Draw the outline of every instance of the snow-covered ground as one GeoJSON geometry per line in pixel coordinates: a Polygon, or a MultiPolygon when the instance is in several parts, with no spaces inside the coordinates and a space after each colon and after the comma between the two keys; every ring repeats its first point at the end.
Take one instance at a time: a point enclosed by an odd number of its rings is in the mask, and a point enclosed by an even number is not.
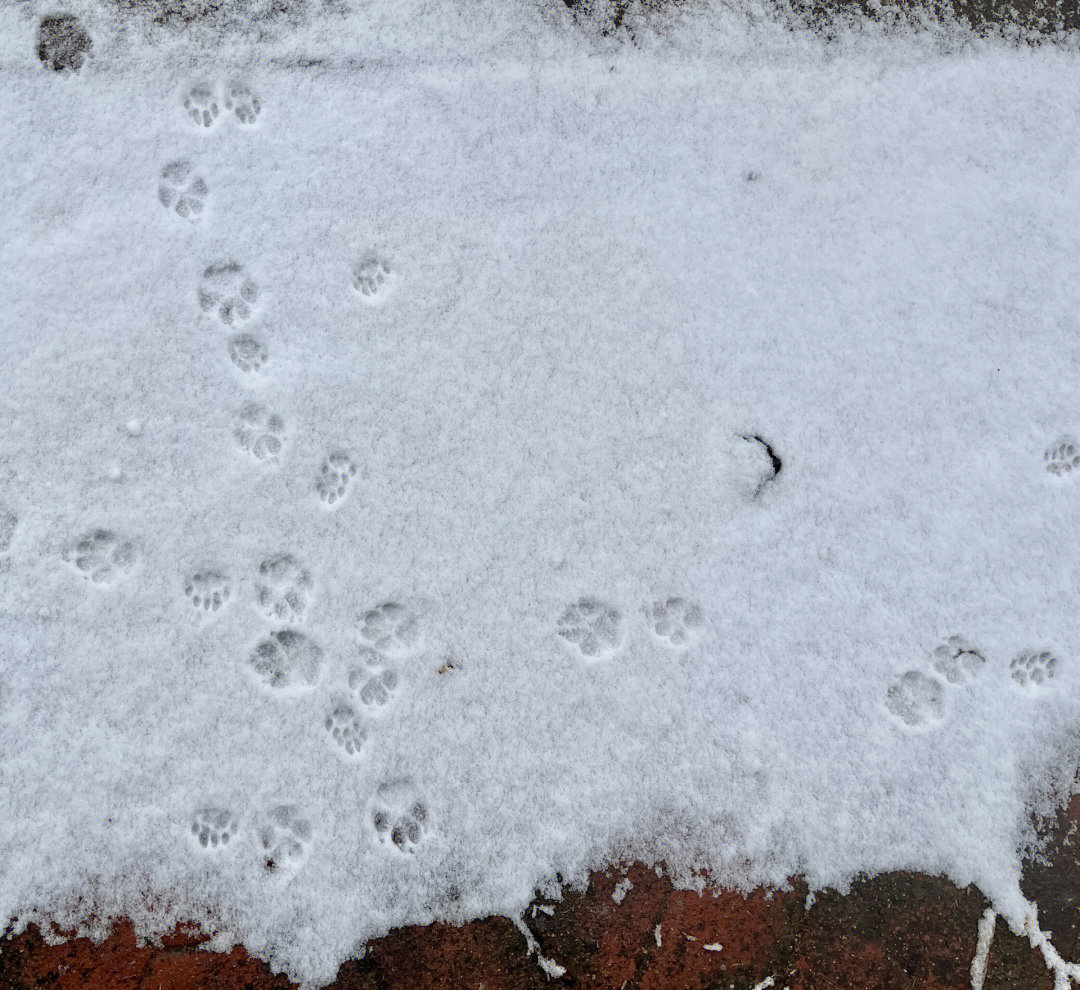
{"type": "Polygon", "coordinates": [[[702,868],[722,883],[844,885],[856,872],[911,867],[979,884],[1009,923],[1023,924],[1018,862],[1029,810],[1071,775],[1080,713],[1080,404],[1079,399],[1080,61],[1062,52],[861,39],[828,51],[811,39],[704,17],[638,49],[586,42],[566,18],[516,5],[445,4],[408,29],[406,12],[340,16],[262,43],[152,44],[77,7],[96,38],[93,56],[79,75],[48,74],[36,63],[26,11],[3,12],[0,219],[0,546],[0,926],[46,917],[67,924],[126,913],[149,935],[182,917],[200,919],[305,981],[325,981],[364,940],[402,923],[520,911],[540,887],[624,855],[664,860],[684,883],[702,868]]]}

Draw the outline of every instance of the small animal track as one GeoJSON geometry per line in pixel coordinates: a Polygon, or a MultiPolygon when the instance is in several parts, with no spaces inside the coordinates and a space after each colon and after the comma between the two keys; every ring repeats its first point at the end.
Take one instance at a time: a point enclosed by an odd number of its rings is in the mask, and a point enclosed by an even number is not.
{"type": "Polygon", "coordinates": [[[284,419],[260,403],[248,402],[243,405],[239,412],[237,424],[234,429],[234,437],[240,449],[261,463],[276,463],[284,448],[286,431],[284,419]]]}
{"type": "Polygon", "coordinates": [[[1080,467],[1080,443],[1070,436],[1060,438],[1045,451],[1044,460],[1047,472],[1057,477],[1065,477],[1080,467]]]}
{"type": "Polygon", "coordinates": [[[385,665],[385,657],[370,648],[362,647],[361,654],[364,663],[364,667],[355,667],[348,673],[348,687],[362,704],[369,707],[383,707],[389,702],[398,685],[398,677],[397,672],[385,665]]]}
{"type": "Polygon", "coordinates": [[[259,337],[247,332],[234,334],[229,340],[227,349],[230,361],[240,372],[246,375],[254,375],[260,372],[269,358],[268,348],[259,337]]]}
{"type": "Polygon", "coordinates": [[[320,679],[325,652],[314,640],[305,633],[292,629],[280,629],[259,642],[248,656],[247,665],[258,683],[274,691],[306,690],[315,686],[320,679]]]}
{"type": "Polygon", "coordinates": [[[62,559],[72,565],[79,574],[98,585],[108,585],[132,571],[137,561],[137,552],[134,544],[110,530],[100,529],[88,532],[62,549],[62,559]]]}
{"type": "Polygon", "coordinates": [[[1022,687],[1038,687],[1046,684],[1055,677],[1057,667],[1059,662],[1056,656],[1049,651],[1025,651],[1013,659],[1010,664],[1010,673],[1014,682],[1022,687]]]}
{"type": "Polygon", "coordinates": [[[585,659],[593,660],[605,658],[612,655],[620,648],[623,636],[623,618],[619,609],[595,598],[584,597],[566,606],[558,621],[557,634],[563,641],[571,646],[585,659]]]}
{"type": "Polygon", "coordinates": [[[651,631],[663,644],[675,649],[685,649],[696,636],[703,622],[702,612],[699,606],[680,596],[655,601],[645,609],[651,631]]]}
{"type": "Polygon", "coordinates": [[[37,41],[37,56],[43,65],[55,72],[79,72],[85,59],[92,51],[92,40],[76,16],[69,14],[43,16],[39,26],[37,41]]]}
{"type": "Polygon", "coordinates": [[[259,298],[259,287],[239,263],[230,261],[208,266],[203,272],[198,291],[198,299],[201,311],[215,315],[226,327],[238,326],[250,319],[259,298]]]}
{"type": "Polygon", "coordinates": [[[933,651],[932,664],[935,670],[951,684],[960,684],[976,676],[986,662],[985,657],[957,635],[950,637],[933,651]]]}
{"type": "Polygon", "coordinates": [[[943,684],[935,678],[914,670],[909,670],[901,675],[887,691],[885,705],[890,714],[910,727],[918,727],[930,725],[942,721],[945,713],[945,693],[943,684]]]}
{"type": "Polygon", "coordinates": [[[418,796],[409,779],[403,778],[379,785],[372,811],[372,822],[377,838],[382,842],[389,842],[402,854],[413,854],[429,829],[429,812],[425,801],[418,796]]]}
{"type": "Polygon", "coordinates": [[[217,613],[227,604],[231,596],[231,583],[227,575],[215,570],[202,570],[191,575],[185,583],[185,595],[196,612],[203,614],[217,613]]]}
{"type": "Polygon", "coordinates": [[[192,816],[190,826],[192,837],[199,847],[206,850],[214,850],[226,847],[238,831],[238,818],[228,809],[207,806],[196,810],[192,816]]]}
{"type": "Polygon", "coordinates": [[[370,253],[360,261],[354,270],[352,287],[362,300],[372,305],[381,304],[391,293],[394,281],[394,273],[388,262],[376,255],[370,253]]]}
{"type": "Polygon", "coordinates": [[[340,450],[334,450],[327,454],[322,463],[316,483],[316,490],[321,501],[328,509],[336,507],[345,497],[357,472],[357,466],[350,453],[340,450]]]}
{"type": "Polygon", "coordinates": [[[226,84],[224,105],[226,110],[231,113],[237,122],[245,126],[251,126],[256,123],[261,112],[261,103],[259,98],[245,82],[234,80],[226,84]]]}
{"type": "Polygon", "coordinates": [[[331,738],[348,757],[359,756],[367,737],[367,732],[356,710],[347,701],[337,700],[325,718],[324,725],[331,738]]]}
{"type": "Polygon", "coordinates": [[[259,842],[264,870],[270,873],[289,872],[299,867],[307,857],[312,841],[312,826],[299,807],[293,804],[283,804],[271,808],[265,815],[259,829],[259,842]]]}
{"type": "Polygon", "coordinates": [[[204,179],[197,174],[191,161],[185,158],[168,163],[161,171],[158,188],[158,196],[165,209],[186,220],[197,221],[203,214],[209,191],[204,179]]]}
{"type": "Polygon", "coordinates": [[[260,611],[271,620],[292,623],[303,623],[314,583],[310,571],[296,557],[288,553],[280,553],[264,559],[260,564],[255,585],[256,603],[260,611]]]}
{"type": "Polygon", "coordinates": [[[365,612],[361,620],[360,637],[371,647],[380,653],[398,655],[410,653],[420,645],[420,617],[409,607],[399,603],[390,601],[381,603],[365,612]]]}
{"type": "Polygon", "coordinates": [[[189,86],[184,92],[182,98],[182,105],[190,120],[198,127],[205,130],[212,128],[218,120],[220,112],[218,97],[211,83],[204,81],[197,81],[189,86]]]}

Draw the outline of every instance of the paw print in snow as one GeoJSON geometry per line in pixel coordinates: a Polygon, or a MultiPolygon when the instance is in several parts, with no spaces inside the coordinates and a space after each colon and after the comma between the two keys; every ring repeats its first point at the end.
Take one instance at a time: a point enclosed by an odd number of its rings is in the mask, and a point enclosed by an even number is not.
{"type": "Polygon", "coordinates": [[[259,642],[248,656],[247,666],[258,683],[276,692],[288,692],[313,688],[320,679],[325,651],[311,638],[300,631],[282,628],[259,642]]]}
{"type": "Polygon", "coordinates": [[[985,664],[985,657],[959,637],[953,635],[935,649],[932,656],[932,664],[935,670],[951,684],[959,684],[976,676],[985,664]]]}
{"type": "Polygon", "coordinates": [[[231,362],[235,368],[245,375],[251,376],[260,372],[267,361],[269,356],[268,348],[259,337],[246,332],[236,334],[229,339],[228,346],[228,354],[231,362]]]}
{"type": "Polygon", "coordinates": [[[409,653],[420,645],[420,623],[419,616],[407,606],[396,602],[384,602],[367,611],[362,617],[360,635],[366,643],[376,651],[387,654],[399,655],[409,653]]]}
{"type": "Polygon", "coordinates": [[[323,460],[316,483],[316,490],[321,501],[328,509],[337,506],[345,497],[357,472],[357,466],[351,455],[347,451],[336,450],[329,453],[323,460]]]}
{"type": "Polygon", "coordinates": [[[185,595],[197,613],[208,615],[216,613],[227,604],[231,596],[231,582],[227,576],[216,570],[201,570],[191,575],[185,583],[185,595]]]}
{"type": "Polygon", "coordinates": [[[1047,472],[1057,477],[1063,477],[1075,471],[1080,465],[1080,446],[1074,438],[1066,436],[1061,438],[1049,447],[1043,454],[1047,472]]]}
{"type": "Polygon", "coordinates": [[[573,647],[585,659],[593,660],[608,657],[615,653],[621,645],[623,620],[620,610],[598,599],[584,597],[566,607],[558,620],[557,633],[562,640],[573,647]]]}
{"type": "Polygon", "coordinates": [[[208,266],[203,272],[198,291],[199,306],[203,312],[213,314],[226,326],[238,326],[250,319],[259,298],[259,288],[241,264],[231,261],[208,266]]]}
{"type": "Polygon", "coordinates": [[[270,809],[265,815],[259,829],[259,841],[264,869],[270,873],[288,872],[299,867],[307,857],[312,842],[312,825],[297,805],[283,804],[270,809]]]}
{"type": "Polygon", "coordinates": [[[241,125],[251,126],[256,123],[261,111],[261,104],[258,97],[247,84],[241,81],[235,80],[228,83],[225,90],[225,107],[241,125]]]}
{"type": "Polygon", "coordinates": [[[158,188],[158,196],[165,209],[184,219],[194,222],[202,216],[206,199],[209,193],[208,187],[202,177],[195,173],[193,164],[187,158],[168,163],[161,171],[158,188]]]}
{"type": "Polygon", "coordinates": [[[347,701],[339,700],[334,702],[324,721],[325,728],[338,747],[349,757],[354,757],[360,754],[367,736],[366,730],[356,710],[347,701]]]}
{"type": "Polygon", "coordinates": [[[394,670],[385,666],[385,658],[374,650],[364,647],[361,651],[364,667],[354,667],[348,674],[348,684],[350,689],[363,705],[370,707],[383,707],[389,702],[398,684],[398,675],[394,670]]]}
{"type": "Polygon", "coordinates": [[[112,531],[99,529],[87,533],[63,549],[62,558],[69,563],[84,577],[99,585],[106,585],[127,574],[133,569],[137,560],[137,552],[132,542],[123,539],[112,531]]]}
{"type": "Polygon", "coordinates": [[[182,105],[188,116],[196,126],[202,129],[209,129],[217,122],[220,112],[217,95],[212,85],[205,81],[199,81],[194,83],[185,90],[182,97],[182,105]]]}
{"type": "Polygon", "coordinates": [[[256,603],[263,614],[271,620],[298,623],[303,623],[313,585],[313,580],[309,570],[295,557],[288,553],[280,553],[265,559],[260,563],[255,584],[256,603]]]}
{"type": "Polygon", "coordinates": [[[207,806],[196,810],[192,816],[190,826],[191,834],[196,844],[202,849],[210,851],[227,846],[238,830],[238,821],[235,815],[227,809],[207,806]]]}
{"type": "Polygon", "coordinates": [[[387,261],[371,253],[361,260],[354,270],[352,287],[363,301],[372,305],[378,305],[386,299],[393,288],[394,273],[387,261]]]}
{"type": "Polygon", "coordinates": [[[645,609],[651,631],[664,645],[677,649],[685,649],[696,636],[703,622],[702,612],[699,606],[681,597],[673,597],[655,601],[645,609]]]}
{"type": "Polygon", "coordinates": [[[918,671],[910,670],[901,675],[887,691],[885,705],[890,714],[908,726],[915,727],[927,726],[939,722],[944,718],[945,710],[944,688],[940,681],[918,671]]]}
{"type": "Polygon", "coordinates": [[[0,503],[0,554],[6,554],[11,548],[19,521],[18,515],[13,511],[0,503]]]}
{"type": "Polygon", "coordinates": [[[1015,683],[1021,686],[1034,688],[1042,686],[1055,677],[1059,659],[1049,651],[1025,651],[1013,659],[1010,664],[1010,674],[1015,683]]]}
{"type": "Polygon", "coordinates": [[[409,778],[404,778],[379,785],[372,812],[372,822],[377,838],[382,842],[389,841],[400,853],[411,854],[416,850],[429,827],[429,813],[426,803],[418,797],[409,778]]]}
{"type": "Polygon", "coordinates": [[[260,403],[250,401],[241,407],[233,434],[240,449],[261,463],[276,463],[284,447],[285,435],[285,424],[283,418],[260,403]]]}

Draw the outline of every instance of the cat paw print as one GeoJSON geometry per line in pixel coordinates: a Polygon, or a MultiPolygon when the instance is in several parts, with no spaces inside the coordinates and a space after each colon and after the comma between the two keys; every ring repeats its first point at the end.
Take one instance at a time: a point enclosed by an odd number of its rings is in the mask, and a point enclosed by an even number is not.
{"type": "Polygon", "coordinates": [[[198,221],[203,214],[206,200],[209,194],[208,188],[202,177],[196,173],[193,163],[189,160],[183,159],[168,163],[161,170],[158,187],[159,200],[166,210],[185,220],[198,221]]]}
{"type": "Polygon", "coordinates": [[[125,576],[133,570],[138,556],[134,544],[110,530],[98,529],[88,532],[63,548],[61,555],[63,560],[72,565],[80,575],[98,585],[108,585],[125,576]]]}
{"type": "Polygon", "coordinates": [[[1053,476],[1062,478],[1076,471],[1080,464],[1080,443],[1070,436],[1060,438],[1047,449],[1044,454],[1044,461],[1047,472],[1053,476]]]}
{"type": "Polygon", "coordinates": [[[348,685],[351,692],[365,707],[380,708],[388,704],[398,686],[398,675],[394,670],[386,665],[386,658],[374,650],[364,647],[361,651],[362,666],[355,667],[348,673],[348,685]]]}
{"type": "Polygon", "coordinates": [[[238,818],[230,810],[218,807],[208,806],[197,809],[192,815],[190,822],[190,832],[193,840],[199,848],[208,851],[218,850],[228,846],[237,833],[239,825],[238,818]]]}
{"type": "Polygon", "coordinates": [[[201,615],[212,615],[217,613],[229,602],[231,595],[231,582],[227,575],[217,570],[207,569],[195,572],[186,580],[184,590],[185,596],[195,611],[201,615]]]}
{"type": "Polygon", "coordinates": [[[267,873],[276,874],[293,872],[303,864],[309,854],[312,842],[312,825],[300,807],[294,804],[281,804],[269,809],[263,817],[258,834],[262,865],[267,873]]]}
{"type": "Polygon", "coordinates": [[[284,419],[261,403],[255,402],[247,402],[241,407],[234,431],[234,437],[239,448],[258,462],[265,464],[276,464],[284,448],[286,431],[284,419]]]}
{"type": "Polygon", "coordinates": [[[356,757],[360,754],[367,737],[367,731],[359,714],[349,702],[339,699],[333,703],[324,721],[324,726],[331,739],[347,757],[356,757]]]}
{"type": "Polygon", "coordinates": [[[680,596],[654,600],[645,610],[651,632],[663,645],[679,650],[687,648],[698,633],[703,623],[703,615],[699,605],[680,596]]]}
{"type": "Polygon", "coordinates": [[[623,636],[623,618],[619,609],[596,598],[584,597],[566,606],[559,618],[557,626],[557,636],[571,647],[582,657],[589,660],[605,659],[617,652],[621,645],[623,636]]]}
{"type": "Polygon", "coordinates": [[[269,353],[268,348],[261,338],[251,333],[243,332],[232,335],[227,345],[227,352],[231,363],[240,372],[246,376],[253,376],[258,374],[268,361],[269,353]]]}
{"type": "Polygon", "coordinates": [[[248,274],[242,264],[232,261],[210,265],[204,269],[198,289],[198,301],[202,312],[213,315],[228,327],[239,326],[251,318],[259,298],[259,289],[257,283],[248,274]]]}
{"type": "Polygon", "coordinates": [[[282,629],[272,633],[257,644],[247,657],[247,668],[258,683],[276,693],[308,690],[316,686],[320,680],[324,658],[324,652],[317,642],[305,633],[292,629],[282,629]]]}
{"type": "Polygon", "coordinates": [[[1058,659],[1052,652],[1045,650],[1035,651],[1023,651],[1010,662],[1010,674],[1014,682],[1021,687],[1034,689],[1045,685],[1055,677],[1059,663],[1058,659]]]}
{"type": "Polygon", "coordinates": [[[952,685],[961,684],[975,677],[986,663],[985,657],[959,636],[953,634],[933,651],[931,660],[933,668],[952,685]]]}
{"type": "Polygon", "coordinates": [[[430,826],[428,806],[418,795],[408,777],[379,785],[372,810],[372,824],[377,838],[380,842],[388,843],[401,854],[413,854],[421,843],[430,826]]]}
{"type": "Polygon", "coordinates": [[[379,604],[365,612],[361,620],[360,636],[368,646],[379,653],[390,655],[402,655],[410,653],[419,647],[421,635],[419,615],[407,606],[393,601],[388,601],[379,604]]]}
{"type": "Polygon", "coordinates": [[[245,81],[233,80],[226,85],[224,103],[226,111],[230,113],[237,122],[247,127],[253,126],[257,121],[261,112],[261,103],[259,98],[245,81]]]}
{"type": "Polygon", "coordinates": [[[216,124],[220,115],[220,109],[218,96],[212,84],[203,80],[199,80],[186,87],[182,94],[181,101],[184,111],[195,126],[202,130],[208,130],[216,124]]]}
{"type": "Polygon", "coordinates": [[[885,707],[892,716],[909,727],[928,727],[942,721],[945,714],[945,691],[941,681],[914,670],[910,670],[903,673],[887,690],[885,707]]]}
{"type": "Polygon", "coordinates": [[[339,505],[346,496],[357,473],[357,466],[351,454],[342,450],[334,450],[327,454],[322,463],[315,487],[320,500],[326,508],[331,509],[339,505]]]}
{"type": "Polygon", "coordinates": [[[380,305],[391,294],[395,279],[393,270],[386,260],[375,254],[368,254],[356,266],[353,273],[352,287],[362,300],[370,305],[380,305]]]}
{"type": "Polygon", "coordinates": [[[310,570],[293,555],[288,553],[280,553],[266,558],[259,564],[255,586],[256,605],[269,620],[295,624],[303,623],[314,585],[310,570]]]}

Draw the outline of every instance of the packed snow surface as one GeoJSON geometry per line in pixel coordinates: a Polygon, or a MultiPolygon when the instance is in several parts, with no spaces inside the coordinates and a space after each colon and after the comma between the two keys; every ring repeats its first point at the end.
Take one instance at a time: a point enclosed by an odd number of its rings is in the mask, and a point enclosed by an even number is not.
{"type": "Polygon", "coordinates": [[[521,911],[535,891],[622,856],[663,862],[681,883],[705,869],[717,883],[844,885],[858,872],[911,867],[978,884],[1012,925],[1023,919],[1018,867],[1029,811],[1065,780],[1080,718],[1080,409],[1076,388],[1080,349],[1080,60],[1057,51],[855,40],[835,48],[705,21],[639,47],[586,39],[570,20],[509,3],[472,14],[428,4],[428,21],[340,20],[217,48],[108,31],[81,7],[96,47],[79,74],[49,73],[37,63],[24,7],[3,12],[0,406],[0,928],[45,918],[92,928],[127,913],[148,936],[192,917],[311,984],[331,979],[342,959],[394,925],[521,911]]]}

